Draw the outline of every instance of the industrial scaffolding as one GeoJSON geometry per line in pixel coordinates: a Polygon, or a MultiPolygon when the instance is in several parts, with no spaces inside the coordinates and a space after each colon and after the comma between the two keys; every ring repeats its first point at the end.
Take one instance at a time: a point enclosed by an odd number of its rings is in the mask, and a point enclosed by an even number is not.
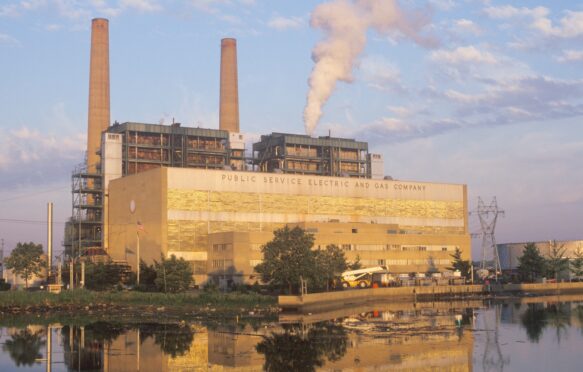
{"type": "Polygon", "coordinates": [[[370,162],[367,143],[356,141],[352,139],[336,138],[330,136],[315,138],[309,136],[280,133],[274,133],[261,136],[261,141],[253,144],[253,152],[254,164],[263,172],[277,172],[297,174],[308,174],[324,176],[349,177],[366,178],[369,174],[370,162]]]}
{"type": "Polygon", "coordinates": [[[105,254],[102,241],[103,211],[103,192],[102,177],[99,166],[95,173],[89,173],[86,166],[82,165],[76,167],[72,174],[72,216],[66,225],[65,244],[65,248],[73,258],[79,258],[89,256],[97,256],[105,254]]]}
{"type": "Polygon", "coordinates": [[[221,130],[181,127],[179,123],[169,125],[159,125],[127,122],[122,124],[115,124],[108,129],[108,133],[118,133],[123,134],[122,154],[122,172],[124,176],[142,172],[153,168],[166,167],[198,168],[209,169],[222,169],[229,167],[236,169],[242,169],[245,162],[245,155],[244,150],[231,148],[229,138],[229,132],[221,130]]]}

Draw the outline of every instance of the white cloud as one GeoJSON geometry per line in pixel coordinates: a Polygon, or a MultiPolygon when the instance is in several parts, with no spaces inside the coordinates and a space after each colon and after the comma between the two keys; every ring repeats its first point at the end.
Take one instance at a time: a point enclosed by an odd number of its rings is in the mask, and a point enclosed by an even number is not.
{"type": "Polygon", "coordinates": [[[562,56],[556,57],[556,60],[560,62],[583,62],[583,50],[564,50],[562,56]]]}
{"type": "Polygon", "coordinates": [[[446,11],[452,9],[457,5],[455,1],[453,0],[430,0],[429,3],[434,7],[440,10],[446,11]]]}
{"type": "Polygon", "coordinates": [[[530,28],[536,30],[546,36],[564,38],[571,38],[578,37],[583,35],[583,12],[570,11],[566,11],[564,16],[558,22],[558,24],[553,25],[553,21],[549,18],[550,13],[549,9],[544,7],[528,8],[524,7],[518,8],[508,5],[494,7],[488,7],[483,10],[485,14],[494,19],[503,19],[524,18],[528,19],[530,28]]]}
{"type": "Polygon", "coordinates": [[[20,46],[21,44],[18,40],[11,36],[7,34],[0,33],[0,45],[4,44],[14,46],[20,46]]]}
{"type": "Polygon", "coordinates": [[[495,64],[499,61],[492,54],[486,51],[481,51],[473,46],[469,46],[465,47],[458,47],[452,50],[441,50],[433,51],[430,55],[430,59],[435,62],[439,62],[453,64],[478,63],[491,64],[495,64]]]}
{"type": "Polygon", "coordinates": [[[142,12],[153,12],[158,11],[162,9],[160,5],[154,0],[121,0],[119,5],[123,8],[132,8],[142,12]]]}
{"type": "Polygon", "coordinates": [[[29,10],[35,10],[47,4],[47,0],[24,0],[19,2],[21,3],[19,4],[22,9],[29,10]]]}
{"type": "Polygon", "coordinates": [[[189,0],[189,3],[195,8],[204,12],[213,14],[218,12],[220,7],[226,5],[234,5],[239,4],[246,7],[254,6],[256,4],[256,0],[189,0]]]}
{"type": "Polygon", "coordinates": [[[302,17],[296,17],[294,16],[290,17],[274,16],[268,23],[269,27],[280,31],[285,30],[292,29],[296,29],[304,27],[306,22],[302,17]]]}
{"type": "Polygon", "coordinates": [[[80,133],[66,136],[43,133],[25,126],[8,131],[0,130],[0,170],[3,175],[0,179],[0,189],[10,189],[17,185],[32,184],[40,182],[44,184],[67,177],[73,167],[81,158],[86,142],[85,135],[80,133]]]}
{"type": "Polygon", "coordinates": [[[527,17],[535,19],[546,18],[549,13],[548,9],[544,7],[529,8],[523,7],[519,8],[509,5],[500,6],[488,7],[484,9],[484,13],[490,17],[496,19],[508,19],[518,17],[527,17]]]}
{"type": "Polygon", "coordinates": [[[0,6],[0,17],[14,17],[19,15],[18,8],[16,4],[7,4],[9,5],[4,5],[0,6]]]}
{"type": "Polygon", "coordinates": [[[45,30],[51,32],[60,30],[62,27],[61,25],[57,24],[49,24],[45,26],[45,30]]]}
{"type": "Polygon", "coordinates": [[[458,32],[463,34],[468,33],[470,33],[475,35],[479,35],[483,32],[482,31],[478,25],[472,21],[467,19],[459,19],[454,21],[454,29],[458,32]]]}
{"type": "Polygon", "coordinates": [[[21,15],[23,12],[36,10],[41,7],[47,4],[47,0],[21,0],[23,1],[16,2],[9,4],[0,6],[0,17],[4,16],[11,17],[15,17],[21,15]]]}
{"type": "Polygon", "coordinates": [[[569,38],[578,37],[583,35],[583,12],[578,12],[568,11],[565,16],[560,21],[560,27],[554,27],[546,28],[543,30],[547,32],[551,35],[565,38],[569,38]]]}

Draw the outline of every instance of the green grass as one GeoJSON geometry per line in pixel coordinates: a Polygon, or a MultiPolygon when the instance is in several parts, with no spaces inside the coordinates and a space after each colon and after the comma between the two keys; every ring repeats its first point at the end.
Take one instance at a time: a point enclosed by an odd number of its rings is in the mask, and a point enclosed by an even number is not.
{"type": "Polygon", "coordinates": [[[79,289],[71,291],[64,291],[59,294],[53,294],[46,292],[34,292],[18,291],[0,292],[0,307],[23,307],[50,306],[63,306],[68,305],[85,306],[103,304],[126,306],[130,305],[143,306],[147,305],[176,307],[193,306],[211,306],[216,308],[257,307],[267,307],[276,304],[277,300],[273,297],[260,295],[255,293],[240,293],[236,292],[230,293],[209,292],[169,294],[159,293],[131,292],[97,292],[79,289]]]}

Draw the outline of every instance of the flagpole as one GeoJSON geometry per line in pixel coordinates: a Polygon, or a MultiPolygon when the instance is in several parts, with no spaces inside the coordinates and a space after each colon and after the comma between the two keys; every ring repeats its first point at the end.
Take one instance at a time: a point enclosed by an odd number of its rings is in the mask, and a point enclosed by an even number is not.
{"type": "Polygon", "coordinates": [[[139,287],[140,281],[140,243],[139,230],[135,233],[137,233],[137,255],[136,253],[137,261],[137,284],[139,287]]]}

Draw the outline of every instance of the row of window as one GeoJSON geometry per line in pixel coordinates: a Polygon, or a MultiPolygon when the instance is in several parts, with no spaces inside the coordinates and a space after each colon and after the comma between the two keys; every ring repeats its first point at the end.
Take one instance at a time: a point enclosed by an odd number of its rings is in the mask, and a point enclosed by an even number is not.
{"type": "MultiPolygon", "coordinates": [[[[452,260],[446,259],[364,259],[359,261],[364,267],[377,266],[387,266],[385,265],[394,266],[421,265],[426,265],[430,264],[437,265],[450,265],[452,260]]],[[[249,263],[252,268],[254,268],[262,262],[262,260],[250,260],[249,263]]]]}
{"type": "Polygon", "coordinates": [[[233,260],[229,259],[218,259],[212,261],[212,268],[215,269],[226,269],[233,268],[234,266],[233,260]]]}
{"type": "Polygon", "coordinates": [[[216,252],[224,251],[228,251],[232,250],[232,244],[213,244],[213,251],[216,252]]]}
{"type": "Polygon", "coordinates": [[[415,252],[431,251],[435,252],[440,251],[446,252],[449,251],[453,251],[458,247],[454,246],[440,246],[442,245],[434,246],[401,245],[395,244],[341,244],[340,247],[342,250],[349,251],[417,251],[415,252]]]}
{"type": "Polygon", "coordinates": [[[400,265],[426,265],[430,264],[437,265],[451,265],[451,259],[387,259],[389,260],[384,260],[389,267],[393,265],[399,266],[400,265]]]}

